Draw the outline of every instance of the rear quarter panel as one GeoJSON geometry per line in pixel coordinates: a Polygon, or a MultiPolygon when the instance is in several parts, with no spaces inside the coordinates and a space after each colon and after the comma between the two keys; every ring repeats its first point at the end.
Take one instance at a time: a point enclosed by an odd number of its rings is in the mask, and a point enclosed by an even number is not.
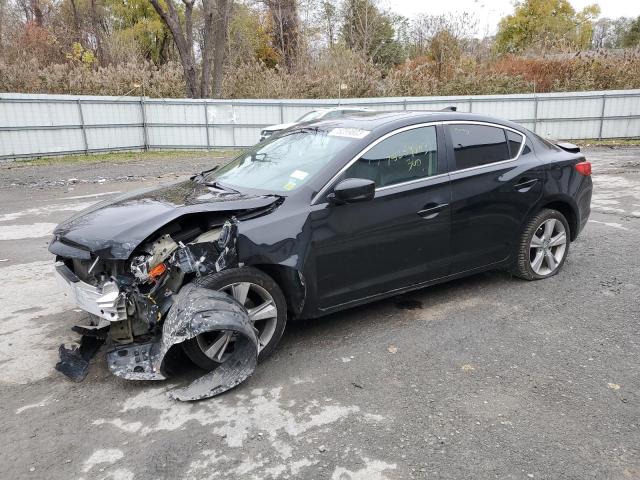
{"type": "MultiPolygon", "coordinates": [[[[582,153],[577,154],[566,152],[560,149],[556,150],[545,148],[543,152],[537,152],[544,165],[547,172],[541,207],[552,202],[564,202],[570,206],[575,216],[570,238],[574,240],[587,222],[591,209],[591,200],[593,188],[591,177],[580,174],[575,168],[576,164],[586,160],[582,153]]],[[[571,224],[572,219],[568,219],[571,224]]]]}

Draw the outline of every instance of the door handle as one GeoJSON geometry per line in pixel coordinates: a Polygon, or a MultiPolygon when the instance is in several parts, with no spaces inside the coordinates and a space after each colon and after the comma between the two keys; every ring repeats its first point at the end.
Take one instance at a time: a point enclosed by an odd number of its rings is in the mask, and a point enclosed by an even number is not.
{"type": "Polygon", "coordinates": [[[517,190],[521,193],[525,193],[529,191],[539,180],[540,179],[535,178],[533,179],[523,179],[517,183],[514,187],[517,190]]]}
{"type": "Polygon", "coordinates": [[[431,203],[424,206],[427,208],[425,208],[417,212],[420,216],[427,220],[432,219],[438,216],[441,210],[449,205],[448,203],[440,204],[431,203]]]}

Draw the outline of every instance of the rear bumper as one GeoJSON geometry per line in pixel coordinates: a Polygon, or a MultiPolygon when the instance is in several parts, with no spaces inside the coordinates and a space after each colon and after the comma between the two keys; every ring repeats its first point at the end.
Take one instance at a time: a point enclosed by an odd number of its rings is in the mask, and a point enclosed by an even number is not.
{"type": "Polygon", "coordinates": [[[591,211],[591,202],[593,190],[593,184],[590,177],[588,177],[588,182],[580,189],[579,194],[576,200],[577,202],[579,220],[578,225],[578,230],[575,235],[574,240],[587,224],[591,211]]]}

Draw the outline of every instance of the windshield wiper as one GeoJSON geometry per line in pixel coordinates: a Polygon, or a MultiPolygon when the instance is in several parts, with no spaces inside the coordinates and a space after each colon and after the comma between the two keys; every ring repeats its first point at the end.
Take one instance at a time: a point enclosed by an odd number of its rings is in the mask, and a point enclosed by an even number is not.
{"type": "Polygon", "coordinates": [[[213,172],[219,168],[219,165],[217,165],[212,168],[207,170],[205,170],[197,174],[190,177],[190,180],[200,183],[202,183],[205,181],[206,175],[212,172],[213,172]]]}
{"type": "Polygon", "coordinates": [[[319,127],[315,126],[308,126],[306,127],[301,127],[293,131],[294,132],[314,133],[318,133],[322,131],[319,127]]]}
{"type": "Polygon", "coordinates": [[[205,182],[205,186],[211,187],[229,192],[236,193],[240,193],[239,191],[231,188],[225,185],[224,185],[217,181],[214,181],[210,182],[205,182]]]}

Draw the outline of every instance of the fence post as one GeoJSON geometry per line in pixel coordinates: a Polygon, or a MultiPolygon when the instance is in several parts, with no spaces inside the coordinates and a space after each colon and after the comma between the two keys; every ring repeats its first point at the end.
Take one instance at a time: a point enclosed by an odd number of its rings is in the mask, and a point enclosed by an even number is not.
{"type": "Polygon", "coordinates": [[[77,99],[77,104],[80,121],[81,130],[83,139],[84,150],[85,154],[88,154],[89,152],[87,136],[85,126],[84,116],[83,113],[81,101],[80,99],[77,99]]]}
{"type": "Polygon", "coordinates": [[[284,109],[283,102],[280,102],[279,105],[279,110],[280,122],[281,124],[284,123],[284,109]]]}
{"type": "Polygon", "coordinates": [[[536,94],[534,92],[534,109],[533,128],[533,132],[537,134],[537,130],[538,110],[538,98],[536,94]]]}
{"type": "Polygon", "coordinates": [[[405,97],[403,100],[403,110],[405,110],[406,112],[407,108],[407,100],[405,97]]]}
{"type": "Polygon", "coordinates": [[[208,113],[207,101],[205,100],[204,99],[203,103],[205,119],[206,137],[207,146],[207,150],[210,150],[211,147],[210,138],[209,128],[208,113]]]}
{"type": "Polygon", "coordinates": [[[236,147],[236,125],[235,108],[235,104],[233,103],[231,104],[232,110],[232,125],[231,123],[232,131],[232,146],[236,147]]]}
{"type": "Polygon", "coordinates": [[[148,134],[147,127],[147,121],[146,116],[144,96],[140,97],[140,103],[142,119],[143,136],[144,142],[144,150],[148,152],[149,146],[148,134]]]}
{"type": "Polygon", "coordinates": [[[473,99],[471,96],[469,99],[469,113],[473,113],[473,99]]]}
{"type": "Polygon", "coordinates": [[[598,139],[601,140],[603,135],[603,130],[604,120],[606,101],[606,96],[604,93],[602,96],[602,103],[600,119],[599,134],[598,139]]]}

